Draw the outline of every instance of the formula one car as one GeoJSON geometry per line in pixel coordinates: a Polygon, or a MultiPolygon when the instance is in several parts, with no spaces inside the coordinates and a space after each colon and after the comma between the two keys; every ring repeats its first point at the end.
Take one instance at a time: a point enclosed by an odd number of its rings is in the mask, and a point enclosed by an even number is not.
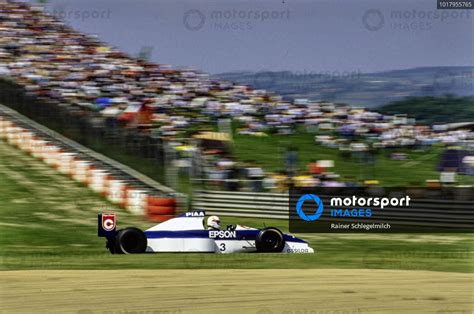
{"type": "Polygon", "coordinates": [[[107,239],[106,247],[113,254],[120,254],[170,252],[196,252],[219,253],[243,253],[247,252],[276,253],[314,253],[313,249],[309,247],[307,242],[291,235],[285,234],[273,227],[268,227],[261,229],[252,228],[239,225],[229,225],[226,230],[206,230],[203,222],[205,215],[205,211],[195,211],[182,214],[144,231],[134,227],[116,230],[116,216],[112,214],[98,214],[98,235],[107,239]]]}

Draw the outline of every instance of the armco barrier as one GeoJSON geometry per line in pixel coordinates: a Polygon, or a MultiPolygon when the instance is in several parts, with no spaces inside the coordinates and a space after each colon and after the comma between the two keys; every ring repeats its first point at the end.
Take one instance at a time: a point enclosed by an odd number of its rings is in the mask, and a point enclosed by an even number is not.
{"type": "Polygon", "coordinates": [[[131,212],[138,215],[147,215],[150,220],[161,222],[173,217],[176,213],[178,205],[176,199],[177,194],[172,190],[163,186],[125,166],[107,158],[63,137],[56,133],[41,126],[0,104],[0,139],[43,161],[60,172],[85,185],[104,196],[110,201],[127,209],[131,212]]]}
{"type": "MultiPolygon", "coordinates": [[[[270,193],[237,192],[217,191],[195,191],[193,199],[193,208],[205,210],[209,214],[213,214],[225,216],[251,217],[260,218],[288,219],[288,194],[270,193]]],[[[454,227],[471,228],[474,226],[473,203],[471,196],[471,201],[464,201],[420,199],[412,202],[410,208],[395,208],[385,207],[378,217],[384,217],[389,218],[391,222],[406,225],[413,225],[439,227],[454,227]]],[[[323,202],[328,202],[329,198],[324,196],[320,196],[323,202]]]]}
{"type": "Polygon", "coordinates": [[[282,219],[288,219],[288,194],[274,193],[231,192],[223,191],[195,191],[193,198],[193,208],[205,210],[207,214],[225,215],[243,217],[267,218],[282,219]]]}

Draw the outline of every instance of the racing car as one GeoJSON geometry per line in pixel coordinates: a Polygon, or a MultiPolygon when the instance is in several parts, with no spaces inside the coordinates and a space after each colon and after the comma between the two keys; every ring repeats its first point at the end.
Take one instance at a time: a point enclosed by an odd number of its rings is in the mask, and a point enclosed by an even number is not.
{"type": "Polygon", "coordinates": [[[314,253],[313,249],[309,247],[307,242],[294,236],[282,233],[279,229],[272,227],[267,227],[260,229],[237,225],[228,225],[225,230],[206,230],[204,225],[205,211],[193,211],[182,214],[143,231],[138,228],[132,227],[116,230],[116,214],[98,214],[98,236],[107,238],[106,247],[112,254],[152,253],[165,252],[190,252],[213,253],[244,253],[248,252],[273,253],[314,253]]]}

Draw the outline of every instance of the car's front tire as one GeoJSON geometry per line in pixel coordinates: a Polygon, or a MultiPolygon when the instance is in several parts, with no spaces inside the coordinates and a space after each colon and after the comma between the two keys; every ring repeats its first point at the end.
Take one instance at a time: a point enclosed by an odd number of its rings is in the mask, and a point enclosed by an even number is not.
{"type": "Polygon", "coordinates": [[[273,227],[269,227],[261,230],[258,234],[255,240],[255,244],[256,246],[257,252],[266,253],[273,253],[282,252],[285,245],[285,242],[283,234],[279,229],[273,227]]]}

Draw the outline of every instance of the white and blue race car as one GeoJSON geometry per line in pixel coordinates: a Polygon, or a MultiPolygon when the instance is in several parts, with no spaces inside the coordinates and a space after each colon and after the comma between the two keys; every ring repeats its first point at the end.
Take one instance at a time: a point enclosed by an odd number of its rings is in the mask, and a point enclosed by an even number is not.
{"type": "Polygon", "coordinates": [[[307,242],[291,235],[282,233],[279,229],[272,227],[259,229],[238,225],[229,225],[226,230],[206,230],[204,226],[205,211],[195,211],[185,213],[154,226],[144,231],[134,227],[116,230],[116,216],[112,214],[99,214],[98,221],[98,235],[107,239],[106,246],[112,254],[119,254],[171,252],[231,253],[259,252],[264,253],[313,253],[314,251],[307,242]]]}

